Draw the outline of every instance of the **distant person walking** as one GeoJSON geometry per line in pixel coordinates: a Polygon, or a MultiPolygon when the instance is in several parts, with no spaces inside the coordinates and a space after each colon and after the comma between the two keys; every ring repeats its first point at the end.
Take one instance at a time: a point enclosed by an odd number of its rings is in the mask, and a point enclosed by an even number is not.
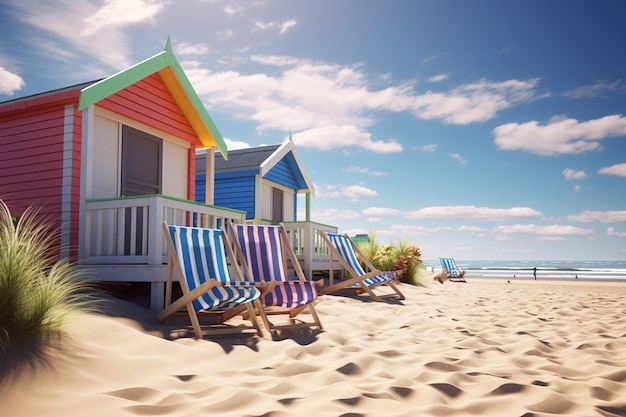
{"type": "Polygon", "coordinates": [[[537,268],[535,267],[533,268],[533,272],[534,280],[538,279],[537,278],[537,268]]]}

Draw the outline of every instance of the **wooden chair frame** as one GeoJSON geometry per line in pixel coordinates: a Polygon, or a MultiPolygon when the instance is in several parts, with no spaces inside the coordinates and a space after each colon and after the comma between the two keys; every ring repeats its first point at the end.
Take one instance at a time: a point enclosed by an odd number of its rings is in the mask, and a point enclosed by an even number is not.
{"type": "Polygon", "coordinates": [[[393,289],[400,299],[404,301],[405,297],[399,289],[394,280],[391,280],[371,286],[366,285],[364,281],[369,278],[373,278],[377,276],[381,275],[382,271],[378,270],[364,254],[360,250],[348,236],[344,234],[344,238],[348,241],[352,250],[355,254],[365,265],[365,274],[359,274],[339,252],[326,233],[322,231],[320,233],[329,248],[329,260],[330,264],[329,277],[329,286],[321,290],[319,294],[329,294],[344,289],[348,289],[355,290],[366,293],[375,301],[379,301],[380,297],[373,292],[373,288],[383,285],[386,285],[393,289]],[[345,271],[349,273],[352,277],[334,285],[334,269],[333,267],[335,256],[345,271]],[[360,285],[356,288],[354,284],[360,285]]]}

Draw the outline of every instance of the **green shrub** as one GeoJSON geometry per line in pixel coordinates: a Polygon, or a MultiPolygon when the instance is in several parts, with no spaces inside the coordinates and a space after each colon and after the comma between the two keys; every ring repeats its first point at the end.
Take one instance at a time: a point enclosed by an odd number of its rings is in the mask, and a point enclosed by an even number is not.
{"type": "Polygon", "coordinates": [[[370,232],[370,236],[369,241],[358,243],[359,250],[370,260],[374,267],[383,271],[403,271],[399,281],[415,285],[426,286],[426,279],[420,266],[422,264],[420,248],[410,245],[405,241],[401,241],[396,245],[378,245],[375,233],[370,232]]]}
{"type": "Polygon", "coordinates": [[[9,209],[4,202],[0,199],[0,358],[17,353],[27,353],[41,344],[47,336],[60,331],[69,318],[78,313],[89,311],[94,307],[94,299],[88,296],[86,281],[78,280],[79,272],[65,260],[58,261],[57,233],[36,209],[29,208],[20,216],[12,216],[9,209]]]}

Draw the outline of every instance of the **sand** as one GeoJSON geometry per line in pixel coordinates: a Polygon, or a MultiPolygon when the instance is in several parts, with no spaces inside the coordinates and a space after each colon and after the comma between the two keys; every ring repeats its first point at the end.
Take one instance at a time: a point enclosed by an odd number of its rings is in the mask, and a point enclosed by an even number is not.
{"type": "Polygon", "coordinates": [[[407,300],[370,302],[351,296],[326,295],[320,298],[316,305],[325,329],[292,331],[264,338],[251,335],[207,337],[198,341],[189,336],[170,340],[187,322],[176,320],[160,325],[149,310],[127,301],[112,301],[107,314],[83,315],[70,324],[60,347],[48,350],[44,360],[12,377],[5,377],[0,386],[1,416],[179,416],[200,415],[223,416],[527,416],[626,416],[626,283],[608,283],[487,280],[471,278],[468,283],[433,283],[427,288],[400,285],[407,300]]]}

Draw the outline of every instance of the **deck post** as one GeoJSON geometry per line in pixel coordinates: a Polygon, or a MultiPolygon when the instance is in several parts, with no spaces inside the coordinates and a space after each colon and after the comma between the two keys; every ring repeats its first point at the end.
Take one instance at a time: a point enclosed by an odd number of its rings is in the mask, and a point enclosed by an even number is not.
{"type": "Polygon", "coordinates": [[[154,311],[160,311],[164,308],[165,286],[165,282],[161,281],[152,281],[150,288],[150,309],[154,311]]]}

